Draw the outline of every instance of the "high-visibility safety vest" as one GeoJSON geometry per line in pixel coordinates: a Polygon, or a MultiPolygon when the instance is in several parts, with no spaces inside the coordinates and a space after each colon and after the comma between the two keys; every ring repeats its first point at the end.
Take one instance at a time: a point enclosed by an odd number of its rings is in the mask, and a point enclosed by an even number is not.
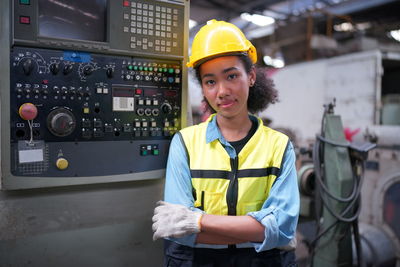
{"type": "Polygon", "coordinates": [[[260,210],[263,204],[268,197],[272,186],[280,173],[283,157],[289,140],[287,136],[263,125],[261,119],[258,119],[259,123],[257,130],[251,138],[242,149],[236,158],[232,159],[218,139],[206,144],[206,133],[208,124],[211,119],[210,117],[206,122],[183,129],[180,133],[187,151],[193,189],[193,193],[195,201],[194,206],[203,210],[208,214],[221,215],[244,215],[250,212],[260,210]]]}

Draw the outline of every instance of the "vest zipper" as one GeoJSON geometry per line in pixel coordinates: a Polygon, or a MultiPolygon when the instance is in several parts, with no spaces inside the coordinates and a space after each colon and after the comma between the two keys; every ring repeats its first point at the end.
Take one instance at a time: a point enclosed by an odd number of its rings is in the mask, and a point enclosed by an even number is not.
{"type": "Polygon", "coordinates": [[[204,211],[205,210],[204,205],[205,199],[204,201],[205,195],[205,191],[201,191],[201,198],[200,203],[201,201],[201,206],[198,208],[204,211]]]}
{"type": "Polygon", "coordinates": [[[238,195],[238,184],[237,180],[238,162],[238,157],[233,158],[235,159],[231,159],[231,165],[232,175],[230,178],[230,182],[228,187],[226,199],[227,201],[228,211],[228,215],[236,215],[236,211],[238,195]]]}

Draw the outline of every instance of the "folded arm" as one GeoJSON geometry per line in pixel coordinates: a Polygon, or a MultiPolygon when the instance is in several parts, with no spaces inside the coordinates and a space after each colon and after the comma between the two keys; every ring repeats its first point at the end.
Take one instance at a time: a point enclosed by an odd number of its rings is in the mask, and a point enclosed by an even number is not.
{"type": "MultiPolygon", "coordinates": [[[[292,145],[290,144],[285,154],[281,174],[277,179],[271,189],[270,194],[260,211],[252,212],[245,216],[224,216],[204,214],[201,218],[200,223],[201,229],[183,234],[180,232],[179,236],[170,235],[176,242],[193,247],[197,243],[222,245],[243,243],[252,241],[257,251],[261,251],[275,247],[286,245],[294,237],[299,210],[299,196],[297,182],[296,170],[294,165],[295,157],[292,145]]],[[[184,146],[181,141],[179,136],[175,135],[171,143],[167,167],[165,191],[165,202],[182,205],[190,212],[204,213],[194,207],[194,203],[188,160],[184,146]]],[[[157,236],[165,238],[169,236],[157,236]]]]}
{"type": "Polygon", "coordinates": [[[201,219],[200,223],[201,227],[201,232],[197,234],[197,243],[212,244],[235,244],[247,242],[262,242],[264,239],[264,226],[250,216],[225,216],[204,214],[201,219]]]}

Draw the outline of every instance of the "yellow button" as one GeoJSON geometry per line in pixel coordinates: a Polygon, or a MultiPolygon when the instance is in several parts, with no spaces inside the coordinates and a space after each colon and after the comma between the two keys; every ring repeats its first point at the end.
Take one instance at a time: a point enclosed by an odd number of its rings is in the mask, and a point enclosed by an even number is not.
{"type": "Polygon", "coordinates": [[[59,170],[65,170],[68,166],[69,163],[68,162],[65,158],[58,158],[56,162],[56,165],[59,170]]]}
{"type": "Polygon", "coordinates": [[[90,110],[88,107],[84,107],[86,108],[83,108],[83,113],[88,114],[90,110]]]}

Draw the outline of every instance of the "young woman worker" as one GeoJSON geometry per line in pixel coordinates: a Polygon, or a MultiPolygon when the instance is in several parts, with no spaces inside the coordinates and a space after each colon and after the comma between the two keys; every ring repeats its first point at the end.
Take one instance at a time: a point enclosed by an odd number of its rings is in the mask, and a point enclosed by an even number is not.
{"type": "Polygon", "coordinates": [[[295,234],[299,210],[299,199],[293,147],[287,136],[264,126],[261,120],[251,114],[262,110],[276,101],[277,93],[271,81],[266,78],[263,71],[258,71],[254,65],[257,60],[256,49],[237,27],[227,22],[211,20],[198,32],[193,41],[190,61],[187,65],[194,68],[205,98],[215,112],[206,122],[183,129],[175,135],[171,143],[167,167],[165,191],[165,201],[160,201],[155,209],[153,220],[154,239],[165,238],[165,253],[164,266],[219,266],[251,267],[262,266],[296,266],[294,254],[295,234]]]}

